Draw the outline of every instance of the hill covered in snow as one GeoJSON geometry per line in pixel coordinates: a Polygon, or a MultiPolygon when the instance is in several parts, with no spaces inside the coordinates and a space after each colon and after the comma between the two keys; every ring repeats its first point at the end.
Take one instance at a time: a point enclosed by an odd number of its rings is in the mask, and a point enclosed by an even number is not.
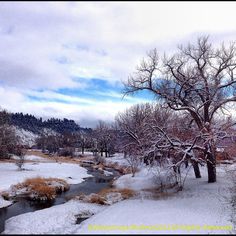
{"type": "Polygon", "coordinates": [[[88,133],[92,131],[92,129],[90,128],[83,128],[78,125],[74,120],[70,120],[65,118],[64,119],[52,118],[45,120],[42,119],[42,117],[38,118],[33,115],[29,114],[17,113],[11,113],[10,116],[10,123],[13,127],[19,139],[21,144],[30,146],[30,147],[34,145],[37,138],[41,136],[42,135],[51,135],[68,133],[72,133],[79,132],[88,133]]]}

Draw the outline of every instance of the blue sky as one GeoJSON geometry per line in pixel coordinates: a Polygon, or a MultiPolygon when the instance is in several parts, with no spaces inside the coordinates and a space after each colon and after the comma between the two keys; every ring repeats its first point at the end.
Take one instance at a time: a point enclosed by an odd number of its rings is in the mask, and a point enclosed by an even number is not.
{"type": "Polygon", "coordinates": [[[112,122],[117,113],[122,111],[136,103],[152,101],[154,97],[145,91],[134,96],[122,98],[122,84],[134,70],[139,61],[144,57],[147,52],[155,47],[160,54],[173,52],[178,44],[196,40],[197,36],[209,34],[212,43],[217,44],[223,41],[235,40],[236,36],[235,24],[236,16],[234,12],[236,8],[236,2],[150,2],[51,2],[0,2],[0,66],[0,107],[13,112],[20,112],[29,113],[45,118],[54,117],[74,119],[82,126],[94,127],[98,120],[112,122]]]}

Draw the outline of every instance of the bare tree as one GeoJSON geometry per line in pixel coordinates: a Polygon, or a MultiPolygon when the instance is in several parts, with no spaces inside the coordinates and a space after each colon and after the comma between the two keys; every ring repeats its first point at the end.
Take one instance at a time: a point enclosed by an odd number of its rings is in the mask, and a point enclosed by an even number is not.
{"type": "Polygon", "coordinates": [[[150,147],[150,140],[148,140],[148,133],[147,135],[148,127],[146,126],[147,120],[151,120],[152,109],[152,105],[147,103],[148,104],[138,104],[133,106],[122,113],[119,113],[116,118],[116,122],[119,130],[120,148],[121,151],[124,152],[124,156],[128,163],[131,168],[132,174],[134,176],[137,170],[139,164],[145,160],[145,156],[147,151],[150,147]]]}
{"type": "Polygon", "coordinates": [[[39,149],[40,147],[43,151],[48,151],[49,154],[54,154],[59,151],[59,149],[62,145],[62,136],[58,134],[53,134],[55,135],[50,134],[48,135],[43,135],[36,140],[36,142],[39,149]]]}
{"type": "Polygon", "coordinates": [[[102,157],[104,152],[105,153],[105,157],[107,157],[111,154],[108,154],[112,151],[114,139],[114,130],[111,125],[108,124],[100,120],[94,132],[94,134],[96,138],[96,143],[97,147],[101,154],[102,157]]]}
{"type": "Polygon", "coordinates": [[[25,162],[25,155],[27,151],[25,148],[20,145],[19,144],[16,148],[15,155],[16,153],[17,157],[15,164],[18,166],[19,170],[23,170],[23,168],[22,168],[25,162]]]}
{"type": "Polygon", "coordinates": [[[165,101],[168,107],[176,111],[184,111],[188,113],[198,128],[203,141],[208,172],[208,182],[216,182],[216,157],[215,153],[216,147],[216,138],[219,138],[223,135],[219,132],[220,128],[215,126],[214,120],[216,116],[223,112],[226,106],[236,101],[235,89],[236,83],[235,73],[236,63],[235,44],[231,43],[226,47],[223,42],[219,48],[215,48],[209,42],[208,37],[199,37],[196,44],[189,44],[186,46],[179,46],[177,53],[169,57],[165,56],[162,60],[159,57],[156,49],[152,50],[137,68],[137,70],[133,75],[129,77],[126,86],[125,94],[129,94],[141,90],[147,90],[156,95],[157,98],[165,101]]]}

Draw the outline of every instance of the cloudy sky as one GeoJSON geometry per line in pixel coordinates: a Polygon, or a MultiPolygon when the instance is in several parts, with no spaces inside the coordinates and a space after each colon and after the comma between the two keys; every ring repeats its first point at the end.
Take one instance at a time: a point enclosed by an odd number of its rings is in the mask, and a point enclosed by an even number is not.
{"type": "Polygon", "coordinates": [[[170,52],[175,49],[178,44],[194,40],[199,36],[207,34],[213,43],[224,41],[236,40],[236,2],[84,2],[0,2],[0,107],[12,112],[18,112],[29,113],[46,118],[49,117],[70,118],[78,121],[81,126],[94,126],[97,120],[112,121],[116,113],[136,103],[149,101],[151,97],[146,94],[122,99],[122,81],[126,80],[129,74],[133,72],[137,64],[148,51],[155,47],[161,52],[170,52]]]}

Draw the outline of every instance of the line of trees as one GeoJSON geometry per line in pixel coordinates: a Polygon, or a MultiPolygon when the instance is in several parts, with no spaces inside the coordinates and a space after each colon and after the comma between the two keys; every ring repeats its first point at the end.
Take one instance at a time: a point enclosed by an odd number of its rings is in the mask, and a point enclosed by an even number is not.
{"type": "Polygon", "coordinates": [[[92,130],[89,128],[83,128],[81,127],[73,120],[68,119],[64,118],[65,119],[52,118],[45,120],[44,120],[40,117],[41,118],[34,117],[36,116],[29,114],[17,113],[8,114],[10,115],[10,122],[11,124],[23,129],[28,130],[34,133],[38,134],[42,134],[44,130],[45,129],[49,129],[61,134],[62,134],[67,132],[72,133],[80,131],[89,132],[92,130]]]}
{"type": "Polygon", "coordinates": [[[102,121],[99,121],[97,127],[89,132],[85,132],[81,130],[77,132],[65,132],[61,134],[60,133],[50,134],[45,134],[40,136],[36,141],[36,146],[44,151],[46,151],[50,154],[55,154],[65,156],[69,156],[73,157],[76,149],[79,149],[82,155],[84,154],[86,150],[93,151],[94,155],[99,152],[101,156],[107,157],[113,154],[116,150],[116,143],[117,133],[113,125],[109,125],[102,121]]]}

